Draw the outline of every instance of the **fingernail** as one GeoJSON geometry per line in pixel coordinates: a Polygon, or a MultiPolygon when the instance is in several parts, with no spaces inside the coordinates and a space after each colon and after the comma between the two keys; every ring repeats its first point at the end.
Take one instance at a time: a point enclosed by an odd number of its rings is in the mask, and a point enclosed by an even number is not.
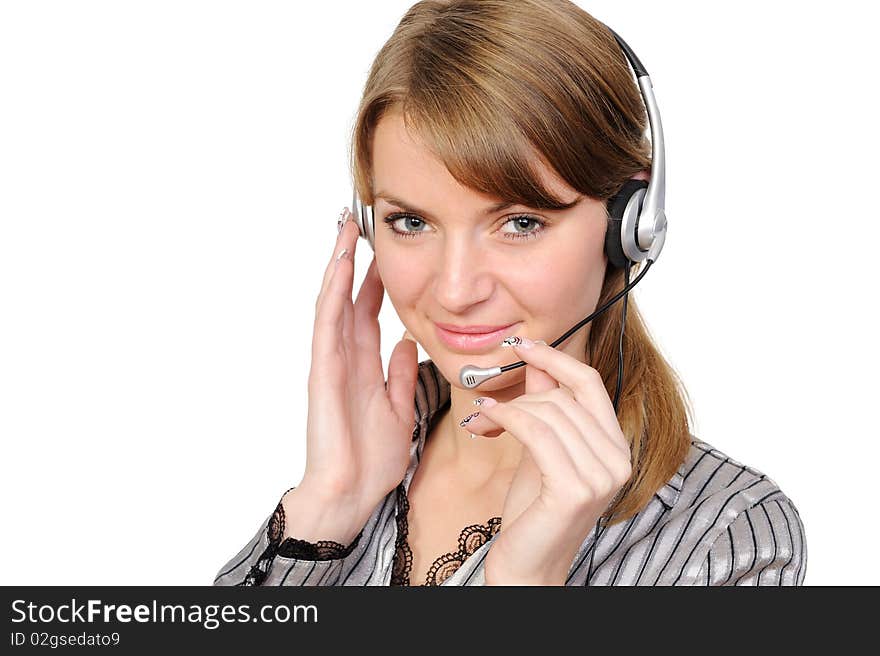
{"type": "Polygon", "coordinates": [[[501,342],[500,346],[506,348],[516,347],[524,349],[529,349],[533,347],[534,343],[533,341],[526,337],[516,336],[511,336],[506,338],[501,342]]]}
{"type": "Polygon", "coordinates": [[[336,264],[338,265],[339,261],[344,257],[348,258],[347,257],[348,249],[344,248],[338,255],[336,258],[336,264]]]}
{"type": "Polygon", "coordinates": [[[464,427],[465,426],[471,421],[477,417],[478,417],[480,413],[476,412],[469,415],[460,421],[460,427],[464,427]]]}
{"type": "Polygon", "coordinates": [[[337,223],[337,234],[341,233],[341,231],[346,222],[352,217],[347,207],[340,212],[337,223]]]}
{"type": "Polygon", "coordinates": [[[476,405],[488,408],[493,406],[497,404],[496,400],[490,397],[478,397],[473,400],[473,404],[476,405]]]}

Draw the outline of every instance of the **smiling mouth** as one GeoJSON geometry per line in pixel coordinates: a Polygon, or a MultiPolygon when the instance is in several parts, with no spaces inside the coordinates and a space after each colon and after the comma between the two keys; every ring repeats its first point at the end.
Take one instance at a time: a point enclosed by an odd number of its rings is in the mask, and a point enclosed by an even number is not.
{"type": "Polygon", "coordinates": [[[448,330],[435,323],[435,329],[438,339],[448,347],[455,350],[470,351],[490,350],[500,346],[501,342],[512,333],[519,322],[512,324],[486,332],[480,332],[464,333],[448,330]]]}
{"type": "Polygon", "coordinates": [[[450,324],[435,322],[440,328],[448,332],[459,334],[486,334],[496,332],[512,326],[515,322],[510,324],[496,325],[491,326],[487,325],[457,326],[450,324]]]}

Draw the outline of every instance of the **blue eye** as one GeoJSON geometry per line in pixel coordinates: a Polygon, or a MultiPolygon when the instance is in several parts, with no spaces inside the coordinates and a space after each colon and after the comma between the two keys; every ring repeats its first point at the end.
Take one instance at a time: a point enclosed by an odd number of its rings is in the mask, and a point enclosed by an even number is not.
{"type": "Polygon", "coordinates": [[[539,219],[526,215],[519,215],[510,218],[505,222],[505,226],[509,223],[519,228],[525,223],[527,228],[530,224],[539,226],[538,228],[527,232],[518,232],[512,233],[506,232],[502,232],[507,238],[514,239],[525,239],[537,237],[544,229],[546,224],[539,219]]]}
{"type": "Polygon", "coordinates": [[[411,214],[405,214],[397,213],[388,216],[383,220],[395,236],[406,238],[414,238],[420,232],[424,232],[424,230],[405,230],[401,231],[394,227],[394,223],[398,221],[403,221],[405,225],[415,223],[417,227],[426,225],[423,220],[411,214]]]}
{"type": "MultiPolygon", "coordinates": [[[[537,229],[530,230],[526,232],[501,232],[506,239],[517,240],[534,238],[544,231],[546,223],[540,219],[527,215],[519,215],[508,218],[503,225],[512,224],[519,228],[528,228],[529,224],[536,225],[537,229]]],[[[408,226],[422,227],[426,225],[425,221],[410,213],[396,213],[382,219],[395,237],[408,238],[413,238],[426,230],[399,230],[394,224],[401,220],[404,226],[408,226]]]]}

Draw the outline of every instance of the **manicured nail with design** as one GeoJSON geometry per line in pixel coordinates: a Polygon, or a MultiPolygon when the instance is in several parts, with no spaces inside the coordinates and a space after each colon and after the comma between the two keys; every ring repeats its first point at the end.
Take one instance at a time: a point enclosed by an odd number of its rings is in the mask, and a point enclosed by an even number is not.
{"type": "Polygon", "coordinates": [[[476,412],[469,415],[460,421],[460,427],[464,427],[465,426],[471,421],[477,417],[478,417],[480,413],[476,412]]]}
{"type": "Polygon", "coordinates": [[[490,397],[478,397],[473,400],[473,404],[476,405],[486,407],[486,408],[491,407],[497,404],[496,400],[490,397]]]}
{"type": "Polygon", "coordinates": [[[346,222],[352,217],[347,207],[340,212],[337,223],[337,234],[341,233],[341,231],[346,222]]]}
{"type": "Polygon", "coordinates": [[[533,341],[526,337],[516,336],[511,336],[506,338],[501,342],[500,347],[507,348],[518,347],[524,349],[528,349],[535,345],[533,341]]]}
{"type": "Polygon", "coordinates": [[[348,248],[344,248],[337,256],[336,260],[336,264],[337,266],[339,262],[343,257],[347,258],[348,248]]]}

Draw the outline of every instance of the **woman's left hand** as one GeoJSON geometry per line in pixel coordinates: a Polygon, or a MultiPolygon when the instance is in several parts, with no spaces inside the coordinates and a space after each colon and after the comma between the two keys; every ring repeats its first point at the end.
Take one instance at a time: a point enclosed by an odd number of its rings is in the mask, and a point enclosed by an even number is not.
{"type": "Polygon", "coordinates": [[[523,344],[513,346],[526,365],[525,393],[509,402],[478,406],[479,416],[471,420],[464,428],[478,436],[507,432],[523,444],[523,454],[504,503],[501,528],[484,562],[486,585],[564,585],[577,551],[615,495],[629,480],[631,473],[631,453],[600,375],[594,368],[541,342],[535,343],[521,337],[523,344]]]}

